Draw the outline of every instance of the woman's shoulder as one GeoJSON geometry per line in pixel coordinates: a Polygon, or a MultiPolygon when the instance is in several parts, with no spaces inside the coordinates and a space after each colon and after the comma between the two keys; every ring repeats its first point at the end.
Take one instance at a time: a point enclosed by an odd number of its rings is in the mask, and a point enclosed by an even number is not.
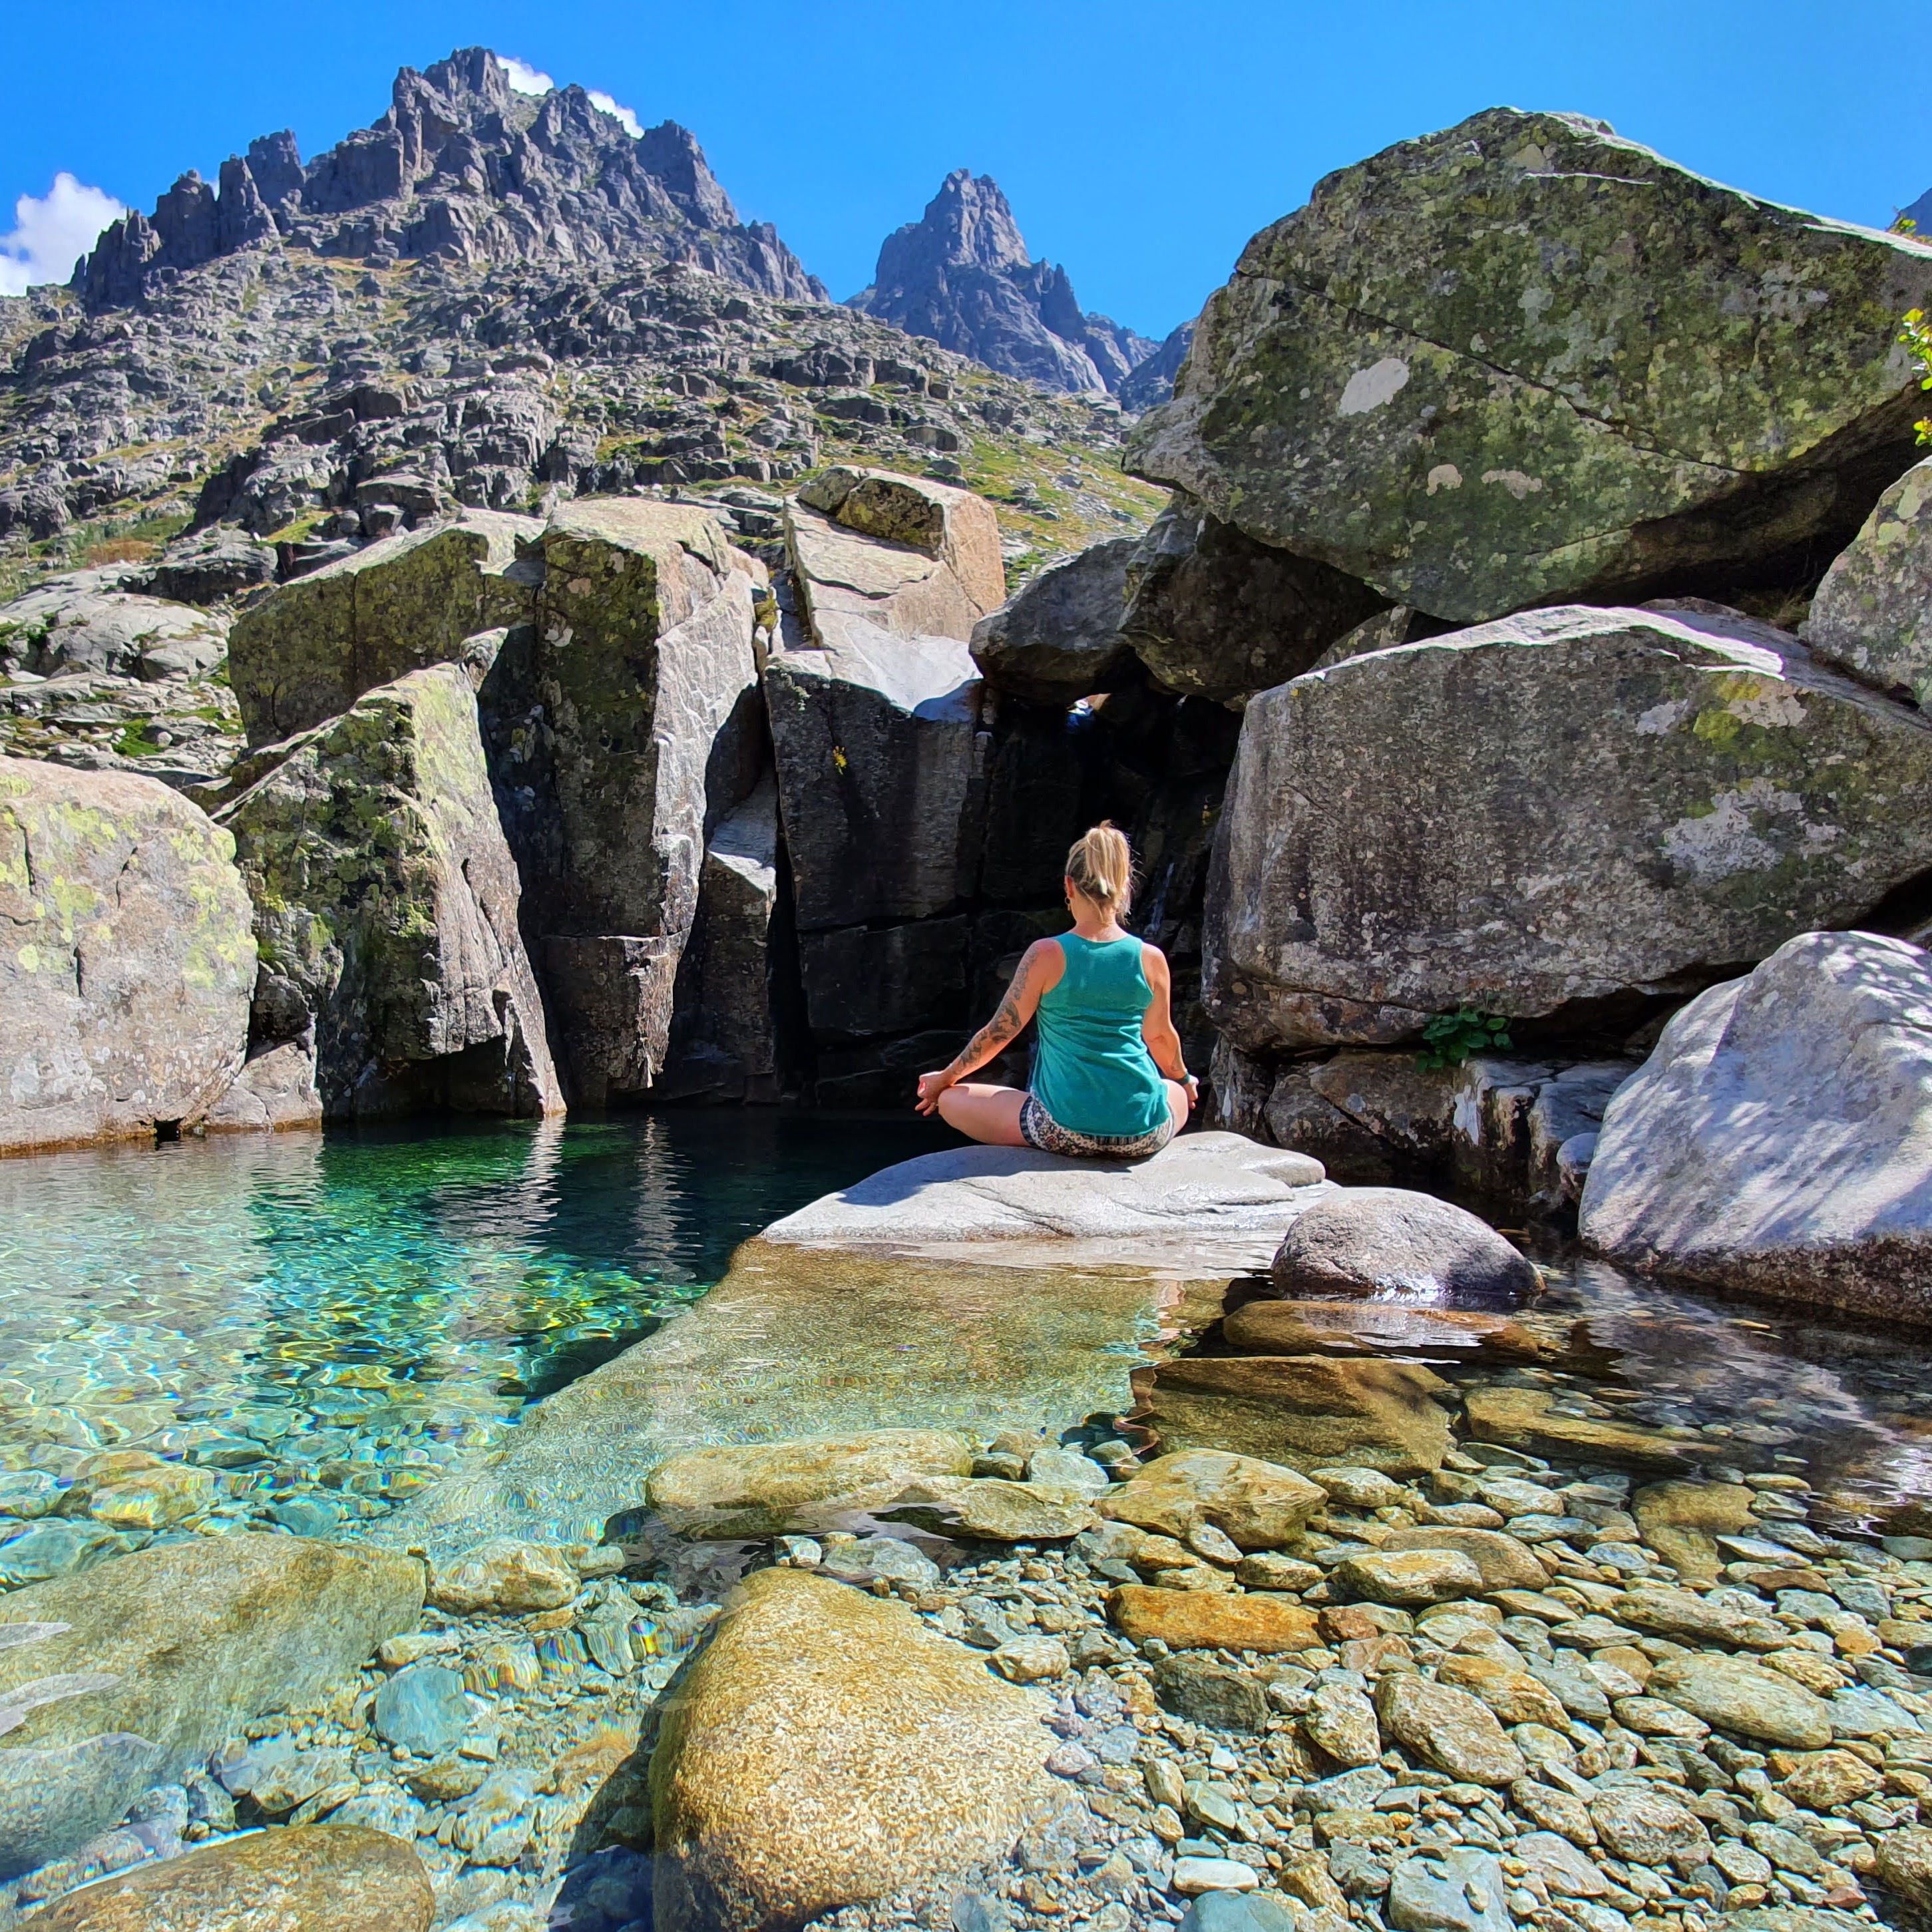
{"type": "Polygon", "coordinates": [[[1169,968],[1163,950],[1151,942],[1143,940],[1139,941],[1141,960],[1144,970],[1151,976],[1156,974],[1165,975],[1169,968]]]}

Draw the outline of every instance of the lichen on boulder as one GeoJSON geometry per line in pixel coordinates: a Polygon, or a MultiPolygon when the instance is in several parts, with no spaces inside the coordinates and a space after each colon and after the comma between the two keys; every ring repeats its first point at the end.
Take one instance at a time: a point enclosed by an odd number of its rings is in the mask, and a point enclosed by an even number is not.
{"type": "Polygon", "coordinates": [[[158,780],[118,772],[74,771],[50,763],[0,758],[0,1152],[136,1136],[196,1124],[219,1100],[243,1062],[256,963],[249,903],[234,861],[235,842],[200,809],[158,780]]]}
{"type": "Polygon", "coordinates": [[[1172,401],[1144,417],[1129,444],[1129,469],[1187,490],[1255,538],[1363,578],[1389,598],[1460,622],[1482,621],[1528,604],[1649,594],[1692,573],[1771,572],[1848,539],[1880,492],[1910,463],[1916,385],[1896,342],[1898,316],[1932,291],[1932,244],[1825,220],[1720,187],[1583,116],[1496,108],[1340,170],[1318,183],[1307,205],[1258,234],[1202,314],[1172,401]]]}
{"type": "Polygon", "coordinates": [[[283,586],[238,619],[229,640],[230,676],[251,743],[262,745],[308,730],[341,712],[366,692],[428,664],[458,662],[466,640],[477,634],[529,621],[538,570],[519,561],[519,545],[532,544],[543,527],[535,518],[470,509],[450,521],[391,536],[283,586]]]}
{"type": "Polygon", "coordinates": [[[1810,927],[1852,923],[1932,863],[1932,724],[1819,663],[1796,638],[1710,607],[1658,610],[1570,606],[1544,610],[1352,658],[1262,694],[1246,706],[1208,893],[1204,996],[1211,1016],[1247,1052],[1326,1043],[1393,1044],[1417,1037],[1429,1016],[1468,1006],[1514,1018],[1621,1011],[1634,1022],[1662,999],[1693,992],[1810,927]]]}
{"type": "Polygon", "coordinates": [[[284,984],[296,1012],[284,1023],[292,1034],[312,1028],[315,1078],[326,1118],[370,1118],[440,1104],[466,1111],[543,1115],[562,1108],[538,993],[518,930],[518,879],[496,815],[468,679],[458,668],[441,664],[416,671],[364,695],[341,716],[277,748],[277,761],[222,813],[254,901],[262,966],[284,984]]]}

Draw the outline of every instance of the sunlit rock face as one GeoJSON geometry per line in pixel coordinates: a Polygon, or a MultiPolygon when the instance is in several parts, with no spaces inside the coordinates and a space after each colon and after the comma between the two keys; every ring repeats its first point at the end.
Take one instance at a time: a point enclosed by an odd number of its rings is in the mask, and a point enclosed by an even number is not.
{"type": "Polygon", "coordinates": [[[1202,314],[1173,400],[1142,419],[1127,459],[1138,474],[1184,489],[1252,538],[1360,578],[1388,598],[1458,622],[1480,622],[1527,604],[1697,589],[1700,572],[1724,583],[1795,581],[1804,553],[1828,554],[1853,534],[1880,491],[1912,462],[1916,386],[1895,341],[1898,316],[1932,290],[1932,243],[1826,220],[1719,187],[1582,116],[1495,109],[1342,170],[1319,183],[1306,206],[1257,235],[1202,314]]]}

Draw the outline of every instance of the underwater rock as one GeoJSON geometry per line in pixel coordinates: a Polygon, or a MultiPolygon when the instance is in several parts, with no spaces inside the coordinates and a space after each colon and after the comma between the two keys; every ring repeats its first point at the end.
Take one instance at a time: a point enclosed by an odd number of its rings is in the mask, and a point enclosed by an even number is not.
{"type": "Polygon", "coordinates": [[[1122,1635],[1141,1643],[1156,1637],[1175,1649],[1200,1648],[1244,1650],[1274,1654],[1292,1654],[1309,1647],[1317,1641],[1316,1614],[1291,1600],[1259,1594],[1224,1594],[1126,1583],[1109,1592],[1107,1601],[1112,1623],[1122,1635]]]}
{"type": "Polygon", "coordinates": [[[651,1767],[657,1923],[669,1932],[745,1932],[880,1897],[930,1876],[1003,1858],[1033,1815],[1056,1802],[1056,1782],[1042,1768],[1053,1740],[1040,1723],[1034,1694],[999,1682],[972,1652],[923,1630],[908,1610],[790,1570],[758,1571],[730,1596],[706,1646],[664,1700],[662,1726],[651,1767]]]}
{"type": "Polygon", "coordinates": [[[674,1531],[715,1539],[765,1537],[829,1526],[842,1513],[880,1508],[922,1478],[970,1477],[974,1456],[964,1438],[943,1430],[882,1430],[850,1436],[812,1438],[760,1444],[729,1444],[688,1450],[666,1459],[650,1474],[647,1492],[650,1505],[674,1531]]]}
{"type": "Polygon", "coordinates": [[[1541,1589],[1548,1579],[1528,1544],[1504,1532],[1475,1528],[1430,1526],[1394,1528],[1381,1546],[1387,1552],[1432,1550],[1456,1552],[1466,1557],[1478,1568],[1485,1592],[1508,1589],[1541,1589]]]}
{"type": "Polygon", "coordinates": [[[412,1849],[388,1833],[332,1822],[238,1836],[178,1856],[128,1870],[66,1894],[20,1922],[26,1932],[230,1932],[259,1927],[298,1927],[301,1932],[428,1932],[436,1906],[428,1874],[412,1849]]]}
{"type": "Polygon", "coordinates": [[[1650,1473],[1725,1463],[1735,1450],[1718,1441],[1670,1436],[1635,1424],[1580,1414],[1555,1408],[1553,1394],[1545,1390],[1495,1385],[1470,1388],[1463,1399],[1472,1434],[1478,1441],[1505,1445],[1528,1454],[1650,1473]]]}
{"type": "Polygon", "coordinates": [[[1505,1786],[1525,1774],[1526,1760],[1487,1706],[1463,1690],[1412,1674],[1393,1672],[1382,1678],[1374,1694],[1377,1714],[1385,1736],[1414,1754],[1424,1763],[1457,1780],[1495,1787],[1505,1786]]]}
{"type": "Polygon", "coordinates": [[[1481,1574],[1471,1558],[1454,1550],[1422,1550],[1408,1552],[1377,1551],[1348,1558],[1336,1566],[1331,1578],[1346,1599],[1360,1599],[1395,1606],[1414,1606],[1453,1600],[1479,1593],[1484,1586],[1481,1574]]]}
{"type": "Polygon", "coordinates": [[[112,1686],[37,1708],[0,1745],[0,1784],[19,1754],[37,1758],[37,1811],[0,1807],[0,1872],[19,1872],[60,1855],[116,1820],[146,1784],[175,1777],[202,1761],[230,1730],[267,1708],[287,1706],[366,1660],[381,1640],[414,1626],[423,1600],[423,1568],[413,1558],[365,1548],[262,1533],[171,1543],[120,1556],[92,1569],[13,1592],[4,1600],[7,1619],[57,1624],[58,1631],[0,1651],[0,1702],[13,1688],[57,1673],[86,1670],[112,1674],[112,1686]],[[146,1740],[139,1753],[121,1739],[146,1740]]]}
{"type": "Polygon", "coordinates": [[[1408,1306],[1382,1301],[1263,1299],[1246,1303],[1224,1317],[1222,1334],[1230,1346],[1245,1352],[1276,1355],[1314,1354],[1347,1357],[1508,1363],[1535,1362],[1545,1353],[1543,1345],[1530,1331],[1507,1316],[1478,1310],[1408,1306]]]}
{"type": "Polygon", "coordinates": [[[1096,1505],[1103,1516],[1183,1539],[1205,1523],[1222,1531],[1240,1551],[1276,1550],[1298,1538],[1310,1517],[1326,1506],[1326,1492],[1296,1470],[1252,1457],[1204,1450],[1164,1454],[1142,1466],[1126,1481],[1106,1491],[1096,1505]]]}
{"type": "Polygon", "coordinates": [[[1378,1468],[1401,1476],[1438,1468],[1450,1446],[1449,1414],[1432,1397],[1450,1394],[1450,1386],[1420,1364],[1320,1357],[1184,1356],[1160,1364],[1136,1377],[1144,1388],[1144,1407],[1136,1417],[1156,1430],[1165,1448],[1224,1450],[1303,1470],[1345,1463],[1378,1468]]]}
{"type": "Polygon", "coordinates": [[[431,1570],[428,1600],[441,1610],[460,1615],[484,1613],[518,1616],[556,1609],[572,1600],[578,1589],[578,1575],[557,1551],[506,1537],[490,1539],[431,1570]]]}
{"type": "Polygon", "coordinates": [[[1832,1723],[1829,1706],[1781,1673],[1741,1657],[1695,1655],[1665,1659],[1652,1674],[1646,1686],[1647,1694],[1665,1700],[1726,1732],[1793,1750],[1821,1750],[1832,1742],[1832,1723]]]}

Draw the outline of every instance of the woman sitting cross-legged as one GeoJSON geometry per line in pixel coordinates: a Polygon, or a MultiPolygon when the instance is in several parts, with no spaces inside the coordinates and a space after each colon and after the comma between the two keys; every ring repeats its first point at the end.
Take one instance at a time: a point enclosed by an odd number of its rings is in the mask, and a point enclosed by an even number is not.
{"type": "Polygon", "coordinates": [[[1129,906],[1132,860],[1126,837],[1105,823],[1078,840],[1068,855],[1064,884],[1073,930],[1034,944],[1024,954],[996,1014],[948,1067],[920,1076],[916,1106],[982,1143],[1031,1147],[1054,1154],[1138,1159],[1159,1151],[1185,1123],[1198,1096],[1196,1081],[1186,1072],[1170,1012],[1170,970],[1161,950],[1129,934],[1118,922],[1129,906]],[[1039,1042],[1030,1090],[970,1082],[966,1077],[998,1055],[1036,1016],[1039,1042]]]}

